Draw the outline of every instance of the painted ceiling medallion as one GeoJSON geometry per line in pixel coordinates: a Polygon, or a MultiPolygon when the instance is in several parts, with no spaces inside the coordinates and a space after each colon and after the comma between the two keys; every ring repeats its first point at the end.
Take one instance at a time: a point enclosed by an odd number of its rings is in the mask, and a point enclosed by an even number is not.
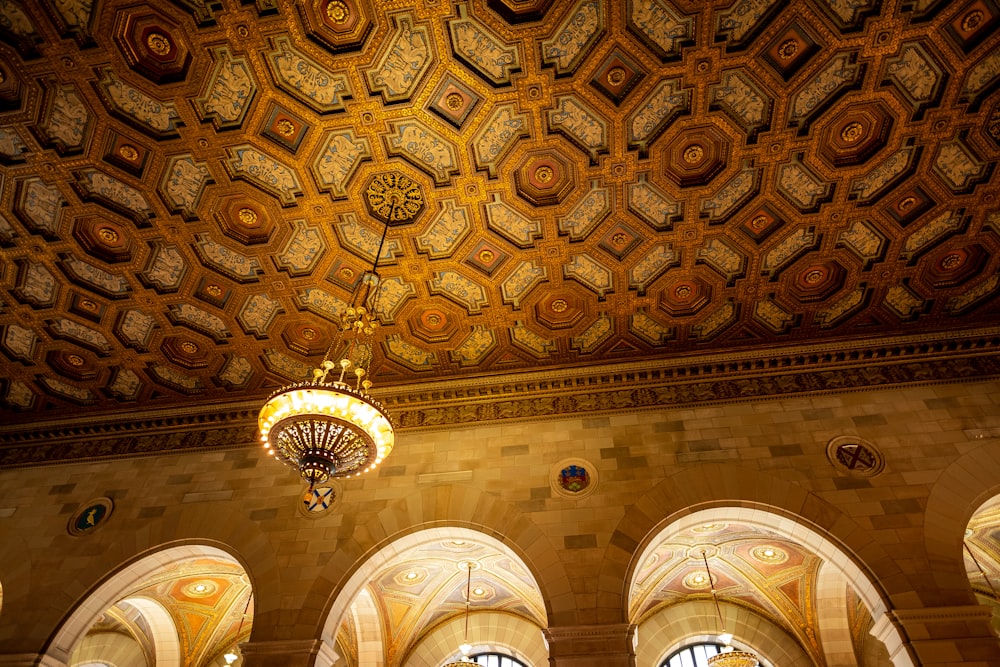
{"type": "Polygon", "coordinates": [[[709,574],[704,570],[698,570],[685,575],[683,579],[683,585],[690,590],[700,591],[704,591],[711,588],[711,583],[709,574]]]}
{"type": "Polygon", "coordinates": [[[125,227],[115,222],[99,217],[88,217],[75,220],[73,227],[73,236],[89,254],[109,263],[127,262],[132,259],[133,245],[132,240],[125,227]]]}
{"type": "Polygon", "coordinates": [[[788,561],[788,554],[783,550],[772,545],[760,545],[751,550],[751,556],[756,560],[767,565],[782,563],[788,561]]]}
{"type": "Polygon", "coordinates": [[[208,597],[215,594],[218,589],[218,585],[215,581],[209,580],[202,580],[200,579],[183,585],[182,591],[185,596],[192,598],[201,598],[208,597]]]}
{"type": "Polygon", "coordinates": [[[365,201],[368,209],[374,217],[386,224],[395,225],[408,223],[417,218],[425,209],[425,200],[420,185],[409,177],[397,171],[390,171],[377,174],[371,178],[365,192],[365,201]]]}

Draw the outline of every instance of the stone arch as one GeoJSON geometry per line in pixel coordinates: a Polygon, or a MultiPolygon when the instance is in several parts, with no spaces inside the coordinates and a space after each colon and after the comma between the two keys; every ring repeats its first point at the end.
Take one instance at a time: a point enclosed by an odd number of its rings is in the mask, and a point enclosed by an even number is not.
{"type": "Polygon", "coordinates": [[[942,598],[924,601],[927,606],[942,605],[973,605],[977,603],[963,565],[962,546],[965,529],[971,517],[982,504],[1000,493],[1000,447],[996,441],[983,444],[967,453],[947,467],[934,484],[928,497],[924,518],[924,539],[930,571],[925,574],[935,580],[935,588],[942,598]]]}
{"type": "Polygon", "coordinates": [[[856,667],[857,663],[850,632],[846,592],[849,585],[841,570],[825,562],[819,569],[816,585],[817,617],[818,632],[828,667],[856,667]]]}
{"type": "MultiPolygon", "coordinates": [[[[508,655],[531,667],[543,667],[548,664],[548,653],[541,631],[537,626],[522,618],[509,613],[482,611],[470,614],[470,637],[471,653],[496,652],[508,655]]],[[[408,667],[440,667],[442,655],[457,658],[456,649],[464,640],[464,619],[456,618],[441,624],[412,650],[403,662],[408,667]]]]}
{"type": "Polygon", "coordinates": [[[383,661],[382,643],[384,639],[378,619],[378,612],[374,601],[365,589],[360,591],[352,608],[354,624],[359,635],[358,656],[358,663],[371,667],[382,667],[383,661]]]}
{"type": "MultiPolygon", "coordinates": [[[[403,555],[417,553],[444,542],[459,540],[479,544],[500,554],[504,558],[516,561],[523,572],[527,572],[534,585],[530,587],[537,595],[539,615],[544,604],[544,592],[540,590],[535,569],[528,563],[508,544],[490,532],[438,522],[435,526],[402,533],[385,542],[379,549],[358,563],[351,574],[338,589],[338,593],[325,620],[319,636],[327,648],[334,649],[338,630],[369,582],[374,580],[389,567],[396,566],[403,555]]],[[[442,635],[441,627],[451,627],[446,620],[441,626],[431,628],[416,645],[409,647],[411,651],[429,637],[438,637],[442,635]]],[[[485,609],[470,614],[481,620],[500,617],[490,615],[485,609]]],[[[460,638],[457,642],[437,657],[440,661],[453,652],[461,642],[460,638]]],[[[537,643],[541,642],[541,626],[525,621],[535,630],[537,643]]],[[[411,657],[403,656],[405,664],[411,664],[411,657]]],[[[504,627],[513,628],[509,621],[505,620],[504,627]]],[[[524,630],[524,625],[517,625],[518,632],[524,630]]],[[[467,556],[454,555],[460,561],[467,556]]],[[[488,626],[483,628],[485,632],[492,632],[488,626]]],[[[401,656],[397,656],[392,660],[399,660],[401,656]]],[[[322,667],[326,663],[316,662],[322,667]]]]}
{"type": "Polygon", "coordinates": [[[11,611],[25,605],[30,605],[31,600],[32,570],[32,560],[26,543],[21,536],[6,531],[0,543],[0,572],[3,576],[2,587],[0,591],[0,647],[9,639],[13,639],[17,636],[16,624],[3,621],[11,611]]]}
{"type": "Polygon", "coordinates": [[[182,662],[180,642],[175,625],[167,610],[157,601],[141,597],[130,597],[122,601],[131,605],[140,611],[150,626],[150,633],[155,650],[156,659],[156,667],[181,667],[182,662]]]}
{"type": "Polygon", "coordinates": [[[355,531],[350,539],[340,540],[330,561],[316,581],[305,603],[300,623],[315,624],[317,637],[329,640],[329,626],[336,627],[352,595],[347,595],[348,602],[344,602],[349,580],[376,554],[398,540],[419,531],[437,528],[466,529],[495,538],[520,559],[531,573],[541,592],[549,625],[558,622],[570,625],[576,622],[576,603],[568,575],[556,556],[558,550],[541,529],[514,507],[492,494],[465,486],[436,486],[416,491],[392,503],[355,531]]]}
{"type": "Polygon", "coordinates": [[[892,594],[910,591],[897,565],[871,535],[834,507],[797,485],[759,471],[733,465],[706,464],[670,475],[628,509],[613,534],[602,561],[599,596],[608,601],[605,612],[617,614],[621,622],[626,622],[628,597],[639,556],[666,526],[685,520],[692,526],[691,514],[715,508],[736,512],[735,518],[770,527],[801,542],[803,536],[809,536],[815,544],[805,544],[822,556],[852,566],[858,573],[865,572],[859,593],[876,619],[889,607],[892,594]],[[887,590],[887,583],[876,588],[874,582],[897,582],[898,590],[887,590]]]}
{"type": "Polygon", "coordinates": [[[80,601],[71,608],[49,639],[42,653],[42,662],[47,659],[68,664],[74,647],[85,635],[99,615],[106,609],[126,598],[135,587],[162,568],[192,558],[211,557],[232,562],[242,567],[246,571],[246,566],[229,551],[214,545],[193,543],[174,543],[145,553],[121,564],[115,568],[80,601]]]}
{"type": "MultiPolygon", "coordinates": [[[[713,604],[705,600],[695,600],[670,607],[640,624],[637,631],[636,665],[657,666],[673,652],[688,644],[698,642],[717,642],[718,628],[718,618],[713,604]],[[669,642],[657,643],[662,638],[667,638],[669,642]]],[[[781,628],[767,619],[757,616],[737,605],[722,603],[720,608],[728,629],[734,633],[734,648],[751,650],[768,663],[785,667],[813,667],[813,662],[799,644],[781,628]]]]}

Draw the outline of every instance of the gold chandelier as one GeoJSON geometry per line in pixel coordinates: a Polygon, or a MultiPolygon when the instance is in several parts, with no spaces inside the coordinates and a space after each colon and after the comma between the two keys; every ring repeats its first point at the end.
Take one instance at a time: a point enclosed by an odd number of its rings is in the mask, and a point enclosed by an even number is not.
{"type": "Polygon", "coordinates": [[[281,462],[297,470],[311,488],[330,479],[357,476],[374,469],[393,450],[394,433],[390,418],[383,406],[369,395],[374,336],[379,326],[376,309],[379,286],[377,267],[388,229],[386,225],[371,270],[366,270],[356,285],[351,302],[341,314],[335,335],[319,367],[313,370],[312,380],[281,387],[269,397],[259,413],[258,424],[264,447],[281,462]]]}
{"type": "Polygon", "coordinates": [[[758,659],[753,653],[734,649],[729,645],[734,635],[726,631],[725,622],[718,599],[715,585],[715,581],[708,564],[706,552],[702,550],[702,557],[709,580],[713,601],[722,632],[720,638],[725,645],[718,654],[707,658],[708,667],[757,667],[758,659]]]}

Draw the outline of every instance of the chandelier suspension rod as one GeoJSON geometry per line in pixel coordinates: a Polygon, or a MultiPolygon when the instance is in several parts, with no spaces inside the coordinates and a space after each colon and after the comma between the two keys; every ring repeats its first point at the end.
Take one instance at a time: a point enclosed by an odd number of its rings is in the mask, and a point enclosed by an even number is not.
{"type": "Polygon", "coordinates": [[[976,566],[978,570],[990,589],[995,599],[1000,599],[994,586],[970,548],[967,543],[963,540],[963,546],[976,566]]]}
{"type": "Polygon", "coordinates": [[[470,612],[471,596],[471,578],[472,564],[470,560],[467,564],[467,581],[466,600],[465,621],[464,640],[464,644],[468,644],[469,610],[470,612]]]}
{"type": "Polygon", "coordinates": [[[709,578],[710,588],[715,608],[722,630],[722,635],[727,635],[726,625],[722,613],[715,586],[715,582],[713,576],[709,567],[705,550],[701,551],[704,564],[709,578]]]}

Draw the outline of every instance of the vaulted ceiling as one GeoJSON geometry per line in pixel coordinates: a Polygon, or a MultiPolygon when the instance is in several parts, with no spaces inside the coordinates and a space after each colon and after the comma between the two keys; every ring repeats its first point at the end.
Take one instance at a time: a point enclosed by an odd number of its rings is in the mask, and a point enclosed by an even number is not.
{"type": "Polygon", "coordinates": [[[943,339],[955,331],[997,326],[1000,240],[995,162],[1000,152],[1000,12],[993,2],[929,0],[554,1],[550,0],[390,3],[361,0],[175,0],[171,2],[10,0],[0,3],[0,394],[6,421],[260,398],[279,385],[303,378],[322,356],[335,320],[362,272],[373,264],[384,225],[390,225],[380,259],[382,332],[375,388],[621,361],[862,341],[905,334],[943,339]]]}

